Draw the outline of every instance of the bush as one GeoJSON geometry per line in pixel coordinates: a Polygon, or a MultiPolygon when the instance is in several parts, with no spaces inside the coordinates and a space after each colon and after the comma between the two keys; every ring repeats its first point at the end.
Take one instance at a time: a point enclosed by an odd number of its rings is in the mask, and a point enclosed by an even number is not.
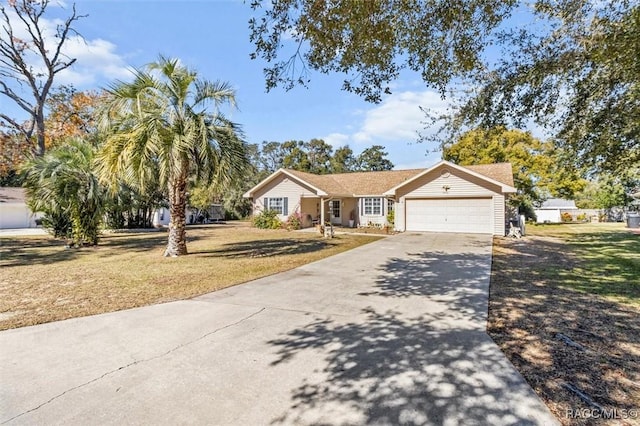
{"type": "Polygon", "coordinates": [[[56,238],[72,239],[73,237],[72,219],[65,213],[60,211],[52,210],[52,211],[45,213],[40,221],[44,229],[56,238]]]}
{"type": "Polygon", "coordinates": [[[394,224],[395,215],[393,210],[389,212],[387,216],[387,222],[392,228],[394,224]]]}
{"type": "Polygon", "coordinates": [[[71,239],[70,244],[77,247],[87,244],[94,245],[98,243],[98,238],[103,219],[105,190],[100,184],[97,176],[93,169],[94,163],[94,149],[91,144],[81,139],[71,139],[64,144],[49,151],[43,156],[33,159],[25,164],[25,178],[24,185],[27,197],[27,204],[32,211],[44,213],[42,224],[45,229],[54,234],[55,237],[71,239]]]}
{"type": "Polygon", "coordinates": [[[578,215],[577,216],[576,220],[582,222],[586,221],[587,220],[587,216],[586,213],[582,213],[578,215]]]}
{"type": "Polygon", "coordinates": [[[562,222],[569,222],[573,221],[573,218],[571,214],[567,212],[563,212],[561,215],[561,218],[562,222]]]}
{"type": "Polygon", "coordinates": [[[298,230],[302,228],[302,216],[300,213],[296,212],[292,214],[288,217],[288,218],[285,225],[286,229],[290,231],[293,230],[298,230]]]}
{"type": "Polygon", "coordinates": [[[279,216],[277,212],[273,210],[265,210],[253,217],[253,225],[258,228],[263,229],[278,229],[282,227],[282,223],[277,216],[279,216]]]}

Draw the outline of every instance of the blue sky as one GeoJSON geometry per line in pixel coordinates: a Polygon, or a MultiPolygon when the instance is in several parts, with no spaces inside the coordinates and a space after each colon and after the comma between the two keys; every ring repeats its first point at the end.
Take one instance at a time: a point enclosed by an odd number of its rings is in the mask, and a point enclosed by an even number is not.
{"type": "MultiPolygon", "coordinates": [[[[74,26],[85,39],[70,40],[68,54],[78,60],[72,69],[59,76],[58,83],[71,83],[80,90],[103,88],[114,80],[128,78],[128,68],[142,66],[156,59],[159,54],[179,58],[188,66],[197,69],[203,78],[229,81],[236,88],[239,110],[230,113],[231,118],[242,125],[248,142],[323,139],[335,147],[347,144],[357,153],[374,144],[385,145],[391,161],[399,168],[427,167],[441,159],[433,144],[417,143],[418,131],[424,131],[423,115],[418,106],[447,107],[438,94],[425,88],[417,75],[406,74],[393,84],[394,92],[377,105],[366,103],[360,97],[340,90],[342,76],[312,73],[309,89],[299,87],[287,92],[279,87],[266,94],[262,70],[265,65],[261,60],[250,60],[253,45],[249,41],[248,20],[254,13],[247,3],[229,0],[207,1],[79,0],[76,4],[79,14],[89,14],[74,26]]],[[[0,108],[11,109],[8,100],[2,98],[0,108]]],[[[64,10],[51,8],[51,12],[66,14],[64,10]]]]}

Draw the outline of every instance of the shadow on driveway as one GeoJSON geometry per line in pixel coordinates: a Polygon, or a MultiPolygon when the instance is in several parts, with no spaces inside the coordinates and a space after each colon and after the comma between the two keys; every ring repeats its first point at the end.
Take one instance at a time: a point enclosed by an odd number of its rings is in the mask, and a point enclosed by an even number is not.
{"type": "Polygon", "coordinates": [[[283,337],[268,342],[277,349],[278,358],[272,365],[284,364],[302,351],[319,350],[324,358],[324,368],[308,378],[292,393],[292,406],[283,415],[273,420],[270,424],[399,424],[410,425],[433,424],[511,424],[529,425],[538,424],[528,417],[537,412],[537,405],[530,406],[531,391],[486,334],[468,330],[438,330],[429,326],[431,318],[424,316],[402,320],[399,313],[391,311],[380,313],[366,308],[362,313],[365,317],[363,322],[340,323],[334,320],[321,320],[292,331],[283,337]]]}
{"type": "Polygon", "coordinates": [[[276,350],[275,366],[292,362],[298,354],[315,351],[323,358],[322,369],[313,371],[293,393],[290,409],[273,420],[271,424],[401,424],[406,425],[443,424],[555,424],[556,421],[486,333],[486,327],[491,251],[490,240],[479,240],[447,250],[420,249],[419,245],[401,255],[390,257],[377,267],[373,285],[357,293],[356,298],[365,297],[365,306],[356,317],[320,319],[267,342],[276,350]]]}

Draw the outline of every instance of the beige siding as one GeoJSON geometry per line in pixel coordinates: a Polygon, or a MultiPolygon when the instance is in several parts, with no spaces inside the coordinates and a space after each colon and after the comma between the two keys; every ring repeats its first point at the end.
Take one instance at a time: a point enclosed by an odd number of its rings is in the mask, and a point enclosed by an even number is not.
{"type": "Polygon", "coordinates": [[[262,188],[254,194],[253,205],[254,213],[258,213],[264,209],[263,202],[263,198],[284,197],[288,198],[288,211],[286,215],[280,215],[280,220],[285,220],[291,214],[300,210],[301,197],[308,196],[316,196],[312,189],[307,187],[299,182],[283,175],[276,178],[266,186],[262,188]]]}
{"type": "Polygon", "coordinates": [[[300,211],[303,217],[303,227],[308,227],[312,226],[314,220],[318,219],[320,214],[320,198],[302,198],[300,203],[301,207],[300,211]]]}
{"type": "Polygon", "coordinates": [[[399,190],[397,194],[400,202],[396,204],[396,230],[406,231],[406,198],[458,198],[462,197],[475,198],[491,197],[493,206],[493,229],[494,235],[505,235],[505,198],[499,186],[485,181],[476,177],[457,170],[449,169],[449,175],[445,177],[442,173],[444,168],[438,168],[399,190]]]}
{"type": "Polygon", "coordinates": [[[449,196],[454,197],[489,197],[501,192],[501,188],[498,186],[457,170],[450,170],[450,174],[447,178],[441,175],[443,169],[437,169],[415,181],[400,190],[397,195],[401,197],[420,198],[449,196]]]}
{"type": "Polygon", "coordinates": [[[344,204],[343,209],[342,222],[344,226],[349,226],[349,222],[352,211],[354,216],[354,226],[356,226],[358,217],[358,198],[343,198],[344,204]]]}
{"type": "Polygon", "coordinates": [[[498,235],[503,236],[506,234],[505,227],[505,220],[506,222],[505,213],[505,199],[504,195],[497,194],[493,196],[494,216],[494,235],[498,235]]]}
{"type": "Polygon", "coordinates": [[[405,231],[405,200],[404,198],[395,203],[394,227],[396,231],[405,231]]]}
{"type": "MultiPolygon", "coordinates": [[[[354,227],[357,223],[358,217],[358,208],[357,206],[358,202],[356,198],[335,198],[332,200],[338,199],[341,203],[341,219],[339,224],[335,223],[338,225],[348,227],[351,214],[352,210],[354,213],[354,227]]],[[[325,200],[325,220],[329,221],[330,219],[329,200],[325,200]]],[[[318,209],[318,218],[320,214],[318,209]]]]}

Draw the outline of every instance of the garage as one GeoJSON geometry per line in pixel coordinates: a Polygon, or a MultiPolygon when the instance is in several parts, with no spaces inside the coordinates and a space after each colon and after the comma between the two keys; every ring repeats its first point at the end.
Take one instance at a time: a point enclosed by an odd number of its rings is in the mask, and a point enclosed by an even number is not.
{"type": "Polygon", "coordinates": [[[415,231],[448,232],[473,233],[493,233],[494,228],[493,219],[493,207],[492,198],[435,198],[431,199],[406,199],[406,231],[415,231]]]}
{"type": "Polygon", "coordinates": [[[32,228],[36,226],[36,219],[42,215],[39,214],[34,215],[25,203],[25,192],[23,188],[7,187],[2,187],[0,190],[0,229],[32,228]]]}

